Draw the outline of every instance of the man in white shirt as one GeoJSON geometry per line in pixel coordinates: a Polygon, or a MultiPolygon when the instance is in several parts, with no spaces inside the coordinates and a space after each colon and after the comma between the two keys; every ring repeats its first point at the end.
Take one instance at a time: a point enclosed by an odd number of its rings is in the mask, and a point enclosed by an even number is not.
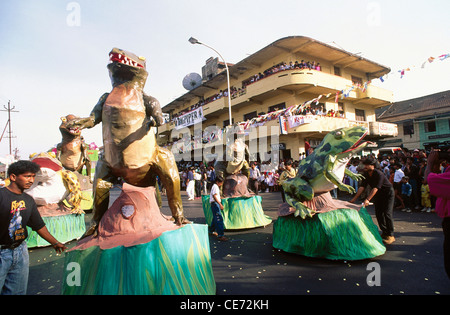
{"type": "Polygon", "coordinates": [[[401,168],[401,164],[397,163],[394,167],[395,168],[394,179],[394,183],[400,183],[403,177],[405,176],[404,173],[401,168]]]}
{"type": "Polygon", "coordinates": [[[186,190],[188,196],[188,200],[194,200],[195,194],[195,182],[194,178],[193,167],[191,167],[187,175],[186,184],[187,187],[186,190]]]}
{"type": "Polygon", "coordinates": [[[258,179],[260,178],[261,174],[259,170],[256,166],[256,163],[253,163],[250,169],[249,182],[250,189],[255,192],[256,195],[258,195],[259,187],[259,183],[258,179]]]}
{"type": "MultiPolygon", "coordinates": [[[[403,203],[401,195],[402,182],[401,181],[404,176],[405,176],[404,173],[401,168],[403,166],[399,163],[397,163],[393,166],[395,170],[394,176],[393,185],[395,192],[396,199],[398,199],[399,200],[402,205],[403,203]]],[[[403,208],[400,206],[395,209],[403,208]]]]}
{"type": "Polygon", "coordinates": [[[210,202],[212,214],[213,216],[211,224],[209,228],[209,233],[212,234],[217,235],[219,241],[226,241],[229,239],[224,236],[224,229],[223,218],[220,210],[223,210],[224,208],[221,202],[221,195],[219,187],[223,185],[223,181],[224,181],[222,177],[218,176],[215,181],[215,184],[212,186],[210,194],[210,202]]]}

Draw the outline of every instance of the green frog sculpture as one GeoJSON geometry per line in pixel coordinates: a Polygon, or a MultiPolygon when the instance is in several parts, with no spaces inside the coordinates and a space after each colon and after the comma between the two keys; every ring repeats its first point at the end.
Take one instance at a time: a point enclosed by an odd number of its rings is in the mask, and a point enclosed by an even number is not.
{"type": "Polygon", "coordinates": [[[160,105],[156,99],[145,94],[143,90],[148,76],[145,58],[117,48],[113,48],[109,55],[110,61],[108,68],[113,88],[111,92],[103,94],[93,109],[89,117],[73,119],[68,123],[68,127],[77,130],[93,127],[101,122],[102,124],[104,152],[97,165],[94,181],[94,202],[93,227],[87,232],[86,236],[94,233],[101,218],[108,208],[109,200],[109,189],[121,180],[131,185],[141,187],[156,186],[156,177],[159,176],[167,191],[167,197],[172,216],[177,226],[189,222],[184,216],[180,192],[180,179],[173,154],[168,150],[157,146],[155,133],[153,128],[162,125],[164,121],[160,105]]]}
{"type": "Polygon", "coordinates": [[[319,146],[306,158],[302,160],[298,167],[298,171],[296,177],[284,181],[282,185],[285,193],[287,203],[295,209],[294,215],[302,218],[311,217],[316,212],[304,204],[305,202],[310,201],[317,195],[328,192],[336,188],[351,193],[355,193],[354,187],[342,183],[344,174],[355,180],[359,180],[364,177],[360,174],[355,174],[348,170],[346,166],[350,158],[365,147],[370,142],[363,142],[363,138],[367,135],[368,131],[364,127],[358,126],[347,128],[341,128],[333,131],[327,134],[319,146]]]}

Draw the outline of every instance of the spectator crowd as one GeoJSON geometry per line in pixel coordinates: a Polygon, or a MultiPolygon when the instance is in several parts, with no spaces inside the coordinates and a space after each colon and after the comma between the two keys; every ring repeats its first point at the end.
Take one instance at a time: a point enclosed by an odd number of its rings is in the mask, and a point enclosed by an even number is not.
{"type": "MultiPolygon", "coordinates": [[[[409,212],[415,211],[430,212],[434,211],[436,200],[430,193],[428,185],[424,179],[425,170],[427,166],[427,155],[425,151],[417,149],[413,150],[403,149],[394,153],[377,155],[373,154],[363,157],[353,157],[346,166],[352,173],[362,173],[364,168],[363,164],[364,160],[370,157],[377,159],[377,165],[393,185],[395,192],[395,208],[402,211],[409,212]]],[[[251,162],[251,168],[258,171],[251,171],[250,188],[257,194],[261,192],[275,192],[282,191],[280,178],[287,168],[296,170],[301,160],[306,155],[301,155],[299,160],[285,159],[280,161],[278,167],[274,167],[268,162],[251,162]]],[[[201,198],[202,193],[207,194],[215,180],[214,161],[208,164],[202,163],[183,162],[178,163],[182,189],[187,191],[190,200],[201,198]]],[[[352,185],[357,191],[359,183],[345,176],[343,180],[345,184],[352,185]]],[[[441,163],[441,173],[450,165],[448,161],[441,163]]],[[[338,191],[332,191],[332,195],[337,196],[338,191]]]]}

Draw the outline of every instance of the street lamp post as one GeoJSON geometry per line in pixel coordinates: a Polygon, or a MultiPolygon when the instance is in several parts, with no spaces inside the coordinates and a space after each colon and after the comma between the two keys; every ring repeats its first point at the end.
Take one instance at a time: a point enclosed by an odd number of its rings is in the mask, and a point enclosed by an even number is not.
{"type": "Polygon", "coordinates": [[[230,78],[229,69],[227,63],[223,57],[218,51],[211,47],[205,44],[200,42],[196,39],[192,37],[188,41],[192,44],[198,44],[202,45],[211,49],[218,54],[223,61],[225,65],[227,74],[228,96],[229,119],[229,126],[233,125],[232,124],[231,104],[231,97],[230,78]]]}

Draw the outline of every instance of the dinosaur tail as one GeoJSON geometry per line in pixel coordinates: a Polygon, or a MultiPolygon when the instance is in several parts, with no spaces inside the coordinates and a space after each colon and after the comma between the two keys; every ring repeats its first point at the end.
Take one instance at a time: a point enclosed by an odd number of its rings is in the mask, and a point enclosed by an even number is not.
{"type": "Polygon", "coordinates": [[[69,193],[68,199],[66,199],[68,204],[70,205],[72,209],[71,212],[75,214],[80,214],[84,213],[80,206],[83,199],[81,188],[79,181],[77,177],[72,171],[62,170],[61,175],[63,179],[64,184],[69,193]]]}

